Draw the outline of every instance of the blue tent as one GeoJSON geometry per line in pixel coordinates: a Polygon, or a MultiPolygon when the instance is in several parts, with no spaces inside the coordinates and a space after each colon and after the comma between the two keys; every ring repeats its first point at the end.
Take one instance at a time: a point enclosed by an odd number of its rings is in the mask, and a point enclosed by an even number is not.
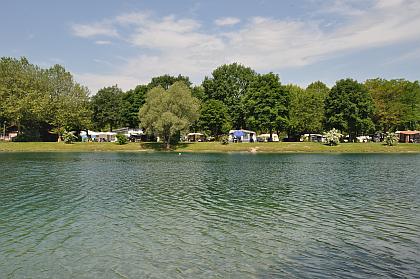
{"type": "Polygon", "coordinates": [[[244,134],[244,132],[239,130],[238,130],[234,132],[233,135],[238,138],[242,137],[244,134]]]}

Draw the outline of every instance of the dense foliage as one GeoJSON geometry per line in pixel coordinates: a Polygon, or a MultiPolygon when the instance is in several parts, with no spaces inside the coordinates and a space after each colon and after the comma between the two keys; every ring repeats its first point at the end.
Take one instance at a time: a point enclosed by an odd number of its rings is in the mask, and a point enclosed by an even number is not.
{"type": "Polygon", "coordinates": [[[66,131],[73,131],[76,136],[83,130],[91,129],[107,131],[123,127],[136,128],[144,128],[147,132],[161,137],[167,144],[174,139],[179,139],[182,133],[189,131],[202,132],[219,139],[231,129],[250,129],[260,133],[287,133],[290,138],[298,139],[302,134],[317,133],[334,129],[354,140],[358,135],[420,129],[420,85],[418,81],[374,79],[369,79],[364,84],[351,79],[339,80],[330,90],[324,83],[317,81],[309,85],[306,89],[295,85],[283,85],[277,75],[272,73],[258,74],[252,69],[236,63],[223,65],[215,69],[201,84],[193,86],[188,77],[180,75],[176,76],[164,75],[155,77],[147,84],[141,84],[125,92],[116,85],[103,88],[90,95],[88,89],[74,81],[73,76],[59,65],[44,69],[32,64],[25,58],[18,59],[3,57],[0,61],[0,123],[5,125],[7,131],[18,130],[17,140],[26,141],[45,141],[62,140],[66,131]]]}
{"type": "Polygon", "coordinates": [[[376,110],[374,117],[377,130],[385,132],[399,130],[416,129],[420,123],[420,86],[418,81],[412,82],[400,79],[396,80],[372,79],[371,80],[367,80],[365,84],[371,95],[375,104],[376,110]]]}
{"type": "Polygon", "coordinates": [[[121,117],[121,113],[123,110],[123,91],[116,86],[108,87],[99,90],[98,93],[91,98],[91,104],[93,112],[93,117],[92,119],[96,129],[102,129],[107,128],[111,131],[119,125],[122,121],[121,117]]]}
{"type": "Polygon", "coordinates": [[[389,146],[393,146],[398,143],[399,137],[397,135],[397,134],[391,132],[387,132],[385,135],[384,140],[385,144],[389,146]]]}
{"type": "Polygon", "coordinates": [[[327,129],[335,128],[349,135],[352,142],[357,136],[372,132],[374,131],[374,125],[372,119],[374,110],[374,106],[372,98],[365,86],[352,79],[347,79],[343,80],[337,81],[336,85],[331,89],[330,93],[325,100],[325,109],[326,125],[327,129]]]}
{"type": "Polygon", "coordinates": [[[89,105],[89,93],[87,89],[74,81],[72,75],[68,72],[60,65],[56,65],[48,69],[42,69],[32,64],[25,58],[18,59],[10,58],[1,58],[0,63],[0,118],[1,122],[6,122],[7,128],[13,127],[18,131],[20,140],[56,140],[61,138],[63,130],[71,130],[78,131],[91,126],[91,111],[89,105]]]}
{"type": "Polygon", "coordinates": [[[123,134],[117,134],[116,136],[117,142],[117,144],[122,145],[127,144],[128,140],[128,138],[123,134]]]}
{"type": "Polygon", "coordinates": [[[254,130],[263,131],[268,131],[270,135],[270,142],[272,139],[272,134],[274,130],[278,131],[282,129],[287,121],[287,93],[281,84],[278,75],[271,73],[255,76],[247,89],[247,92],[244,98],[244,104],[247,127],[254,130]]]}
{"type": "Polygon", "coordinates": [[[253,81],[256,74],[251,68],[235,63],[228,65],[223,65],[214,70],[211,78],[205,77],[203,82],[204,92],[204,97],[207,99],[213,99],[221,101],[228,107],[230,118],[234,129],[245,128],[245,113],[243,103],[243,99],[251,82],[253,81]]]}
{"type": "Polygon", "coordinates": [[[218,137],[224,134],[228,133],[231,127],[230,116],[229,118],[228,108],[223,102],[218,100],[211,99],[202,104],[199,121],[198,126],[205,132],[211,136],[218,137]]]}

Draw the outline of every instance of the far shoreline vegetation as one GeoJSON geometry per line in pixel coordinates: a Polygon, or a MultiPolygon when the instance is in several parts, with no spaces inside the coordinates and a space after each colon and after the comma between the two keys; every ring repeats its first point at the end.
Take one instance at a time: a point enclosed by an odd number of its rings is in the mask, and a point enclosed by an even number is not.
{"type": "Polygon", "coordinates": [[[159,150],[194,152],[389,152],[419,152],[419,144],[400,144],[396,146],[386,146],[382,143],[354,143],[359,136],[378,141],[392,139],[390,145],[398,140],[394,131],[410,131],[404,142],[419,142],[420,126],[420,82],[401,79],[369,79],[362,83],[350,78],[338,80],[332,88],[328,88],[322,81],[316,81],[304,88],[291,84],[283,85],[278,75],[273,73],[260,74],[250,68],[237,63],[222,65],[217,68],[198,85],[193,85],[187,76],[175,76],[165,75],[152,78],[148,84],[141,84],[125,92],[116,85],[102,88],[97,92],[89,92],[88,88],[76,82],[71,74],[61,64],[45,69],[31,63],[25,58],[1,57],[0,62],[0,119],[2,140],[10,139],[13,133],[13,143],[0,143],[0,151],[136,151],[159,150]],[[111,132],[122,128],[143,129],[142,143],[126,143],[127,139],[122,134],[116,135],[121,146],[114,143],[92,143],[95,139],[89,135],[89,131],[111,132]],[[268,135],[268,143],[248,143],[220,144],[237,137],[229,132],[243,129],[255,133],[268,135]],[[312,142],[299,142],[308,134],[326,135],[329,145],[335,145],[344,141],[348,142],[334,147],[312,142]],[[190,132],[199,133],[217,142],[188,143],[181,141],[190,132]],[[288,142],[273,143],[274,136],[288,142]],[[86,142],[81,143],[84,132],[86,142]],[[64,145],[61,141],[75,144],[64,145]],[[416,131],[415,136],[411,136],[411,131],[416,131]],[[335,140],[328,140],[328,135],[335,140]]]}
{"type": "Polygon", "coordinates": [[[69,144],[54,142],[0,142],[0,152],[146,152],[167,151],[178,153],[242,153],[420,153],[420,144],[402,143],[392,146],[388,146],[382,143],[347,143],[334,146],[328,146],[322,143],[308,142],[277,142],[228,144],[224,145],[218,142],[179,143],[174,145],[168,150],[163,143],[150,142],[132,143],[121,145],[114,143],[105,143],[89,142],[87,143],[77,142],[73,144],[69,144]]]}

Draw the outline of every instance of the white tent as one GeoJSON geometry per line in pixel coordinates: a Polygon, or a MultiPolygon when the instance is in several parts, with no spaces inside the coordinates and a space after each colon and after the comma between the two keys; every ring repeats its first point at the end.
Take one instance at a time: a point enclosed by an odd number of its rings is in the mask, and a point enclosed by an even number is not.
{"type": "Polygon", "coordinates": [[[89,129],[88,134],[86,134],[86,131],[82,131],[80,134],[82,138],[87,138],[89,134],[92,140],[100,142],[115,142],[117,133],[113,132],[104,132],[90,131],[89,129]]]}

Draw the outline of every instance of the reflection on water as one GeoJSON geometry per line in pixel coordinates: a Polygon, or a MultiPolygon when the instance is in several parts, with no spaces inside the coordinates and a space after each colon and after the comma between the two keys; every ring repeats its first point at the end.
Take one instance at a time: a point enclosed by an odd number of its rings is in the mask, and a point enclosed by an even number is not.
{"type": "Polygon", "coordinates": [[[340,155],[208,154],[188,154],[86,153],[0,153],[0,278],[313,278],[412,278],[420,275],[420,154],[371,155],[340,155]]]}

